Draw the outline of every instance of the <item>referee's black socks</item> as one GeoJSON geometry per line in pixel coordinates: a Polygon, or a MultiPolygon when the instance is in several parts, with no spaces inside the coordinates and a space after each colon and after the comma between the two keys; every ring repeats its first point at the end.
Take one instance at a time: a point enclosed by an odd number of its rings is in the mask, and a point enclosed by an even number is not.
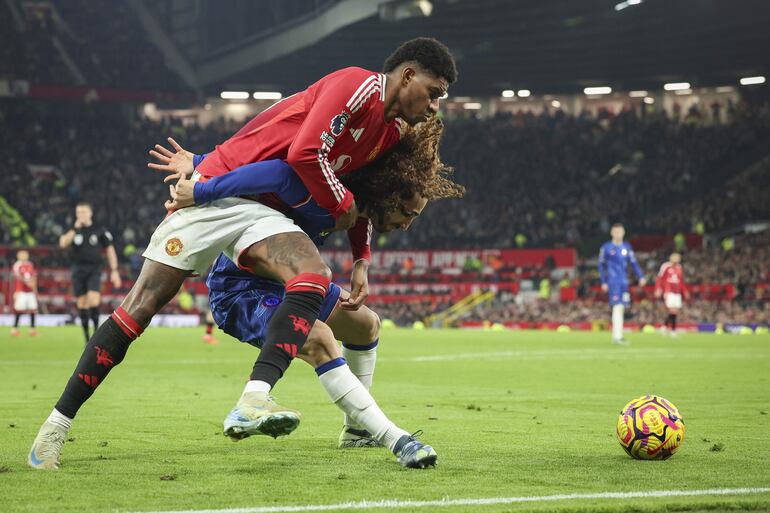
{"type": "Polygon", "coordinates": [[[96,307],[90,307],[88,311],[89,313],[90,318],[93,323],[94,328],[94,332],[95,332],[99,325],[99,318],[100,314],[98,306],[96,307]]]}
{"type": "Polygon", "coordinates": [[[79,316],[84,333],[86,342],[87,343],[90,337],[89,328],[89,310],[84,308],[79,308],[78,311],[79,316]]]}

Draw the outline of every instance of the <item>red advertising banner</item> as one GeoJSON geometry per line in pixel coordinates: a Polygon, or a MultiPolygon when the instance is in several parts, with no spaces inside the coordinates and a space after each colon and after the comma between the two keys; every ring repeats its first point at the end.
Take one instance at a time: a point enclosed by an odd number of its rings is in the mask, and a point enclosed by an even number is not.
{"type": "MultiPolygon", "coordinates": [[[[673,247],[673,235],[639,235],[631,238],[630,242],[635,252],[648,252],[657,250],[666,247],[673,247]]],[[[685,234],[685,244],[688,249],[696,249],[702,247],[703,241],[702,235],[694,234],[685,234]]]]}
{"type": "MultiPolygon", "coordinates": [[[[411,258],[414,264],[414,268],[462,268],[467,258],[479,258],[483,264],[488,265],[495,259],[500,259],[504,268],[527,267],[544,267],[552,264],[555,268],[570,268],[576,266],[576,252],[574,248],[559,248],[555,249],[489,249],[467,250],[422,250],[404,251],[388,250],[374,251],[372,255],[372,267],[388,269],[394,266],[401,267],[406,260],[411,258]]],[[[346,251],[323,251],[324,255],[341,266],[350,258],[350,253],[346,251]]]]}

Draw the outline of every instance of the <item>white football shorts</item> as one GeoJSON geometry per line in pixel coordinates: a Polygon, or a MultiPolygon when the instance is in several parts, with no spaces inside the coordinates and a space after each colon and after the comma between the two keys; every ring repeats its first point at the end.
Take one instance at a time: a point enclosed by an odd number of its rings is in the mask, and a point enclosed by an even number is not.
{"type": "Polygon", "coordinates": [[[665,306],[670,309],[682,309],[682,295],[675,293],[666,293],[664,298],[665,306]]]}
{"type": "Polygon", "coordinates": [[[36,312],[38,308],[37,298],[35,292],[16,292],[14,295],[14,310],[17,312],[36,312]]]}
{"type": "Polygon", "coordinates": [[[255,243],[277,234],[302,231],[293,221],[280,212],[255,201],[238,198],[225,198],[204,205],[180,209],[167,216],[154,232],[147,248],[143,254],[145,258],[168,265],[177,269],[193,271],[198,274],[205,273],[214,260],[222,252],[235,261],[242,251],[255,243]]]}

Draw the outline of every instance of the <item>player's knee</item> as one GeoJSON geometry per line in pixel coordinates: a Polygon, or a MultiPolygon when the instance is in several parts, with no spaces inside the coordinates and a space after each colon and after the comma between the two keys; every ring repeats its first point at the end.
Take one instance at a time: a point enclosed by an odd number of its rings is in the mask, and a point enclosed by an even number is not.
{"type": "Polygon", "coordinates": [[[125,298],[121,306],[135,322],[142,326],[147,326],[155,314],[157,314],[165,303],[156,290],[146,287],[142,281],[137,281],[125,298]]]}
{"type": "Polygon", "coordinates": [[[381,322],[378,314],[371,310],[367,308],[367,313],[366,320],[363,325],[366,342],[368,344],[378,339],[380,335],[381,322]]]}
{"type": "Polygon", "coordinates": [[[332,330],[324,323],[317,322],[314,325],[303,348],[303,352],[307,355],[309,362],[315,367],[339,357],[341,354],[332,330]]]}
{"type": "Polygon", "coordinates": [[[304,273],[308,273],[318,275],[320,279],[326,282],[330,282],[332,278],[332,271],[323,261],[319,261],[307,266],[307,269],[304,269],[300,272],[304,273]]]}

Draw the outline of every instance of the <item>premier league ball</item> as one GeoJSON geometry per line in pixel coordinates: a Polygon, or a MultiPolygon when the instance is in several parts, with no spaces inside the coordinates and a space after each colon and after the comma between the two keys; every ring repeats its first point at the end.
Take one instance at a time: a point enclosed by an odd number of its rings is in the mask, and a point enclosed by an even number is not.
{"type": "Polygon", "coordinates": [[[636,459],[655,460],[664,460],[670,458],[679,448],[684,441],[685,427],[683,420],[677,408],[671,403],[662,397],[651,395],[646,395],[630,401],[622,410],[617,421],[616,431],[619,442],[628,455],[636,459]]]}

